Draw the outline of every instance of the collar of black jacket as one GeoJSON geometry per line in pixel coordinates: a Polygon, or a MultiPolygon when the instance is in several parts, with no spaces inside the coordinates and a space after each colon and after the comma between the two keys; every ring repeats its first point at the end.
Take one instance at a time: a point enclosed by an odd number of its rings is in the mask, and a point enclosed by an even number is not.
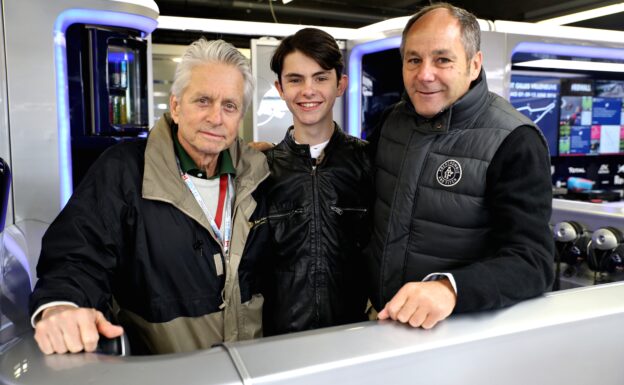
{"type": "MultiPolygon", "coordinates": [[[[290,126],[288,129],[282,142],[289,150],[298,155],[310,157],[310,146],[307,144],[299,144],[295,142],[293,135],[294,126],[290,126]]],[[[325,153],[333,147],[337,140],[346,134],[342,130],[338,123],[334,122],[334,130],[330,138],[328,143],[323,152],[325,153]]]]}
{"type": "Polygon", "coordinates": [[[465,128],[471,126],[470,123],[480,116],[482,110],[487,107],[486,101],[489,94],[485,72],[482,68],[477,79],[472,82],[467,93],[453,104],[433,117],[431,118],[424,118],[416,112],[406,92],[403,93],[402,100],[405,109],[417,119],[419,130],[428,133],[441,133],[460,128],[465,128]]]}

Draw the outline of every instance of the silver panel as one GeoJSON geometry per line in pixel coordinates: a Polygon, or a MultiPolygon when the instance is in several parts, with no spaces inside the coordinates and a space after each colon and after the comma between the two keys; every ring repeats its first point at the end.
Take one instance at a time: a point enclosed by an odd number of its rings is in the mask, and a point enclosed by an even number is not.
{"type": "Polygon", "coordinates": [[[190,354],[164,355],[157,357],[122,357],[91,353],[83,353],[71,355],[59,355],[45,356],[40,353],[31,335],[12,344],[0,357],[0,384],[24,384],[57,385],[80,384],[100,385],[113,384],[182,384],[186,385],[231,384],[240,384],[239,376],[231,362],[227,353],[222,347],[190,354]]]}
{"type": "Polygon", "coordinates": [[[455,316],[430,330],[414,329],[392,322],[366,323],[311,332],[289,337],[281,337],[239,344],[238,351],[255,383],[272,384],[320,384],[325,383],[358,384],[503,384],[509,385],[546,384],[584,385],[595,383],[616,385],[624,383],[624,371],[619,360],[624,352],[624,330],[621,326],[624,321],[624,283],[561,292],[521,303],[513,307],[495,312],[455,316]]]}
{"type": "MultiPolygon", "coordinates": [[[[10,151],[10,140],[8,118],[7,83],[7,75],[5,58],[4,31],[4,14],[1,6],[0,9],[0,157],[4,159],[7,164],[12,168],[12,161],[10,151]]],[[[6,226],[7,226],[13,223],[13,209],[12,188],[9,197],[9,202],[6,219],[6,226]]]]}
{"type": "Polygon", "coordinates": [[[109,384],[113,383],[150,384],[182,383],[187,384],[400,384],[525,385],[548,385],[552,384],[583,385],[598,383],[602,385],[622,385],[624,380],[621,358],[624,353],[624,282],[553,293],[497,311],[452,316],[431,330],[413,329],[394,322],[367,322],[245,342],[227,343],[227,350],[222,347],[194,353],[145,357],[123,357],[87,354],[45,356],[38,351],[32,336],[28,335],[6,346],[0,358],[0,383],[25,384],[109,384]]]}
{"type": "Polygon", "coordinates": [[[587,202],[574,201],[559,199],[553,199],[553,209],[550,223],[555,224],[559,222],[574,220],[584,224],[591,230],[595,230],[601,227],[612,226],[624,230],[624,202],[598,204],[587,202]]]}

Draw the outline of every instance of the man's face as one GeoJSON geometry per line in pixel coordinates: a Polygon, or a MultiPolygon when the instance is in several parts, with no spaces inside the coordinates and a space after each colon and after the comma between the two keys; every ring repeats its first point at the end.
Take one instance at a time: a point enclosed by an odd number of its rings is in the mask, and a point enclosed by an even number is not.
{"type": "Polygon", "coordinates": [[[172,94],[170,98],[170,109],[172,118],[178,125],[178,138],[182,146],[193,158],[219,154],[223,150],[229,147],[237,136],[239,124],[243,115],[244,78],[236,67],[220,63],[211,63],[197,66],[192,69],[189,85],[183,90],[180,100],[172,94]]]}
{"type": "Polygon", "coordinates": [[[286,103],[293,116],[295,127],[317,127],[323,130],[333,125],[333,119],[332,110],[335,100],[344,93],[347,82],[347,77],[342,75],[339,81],[335,69],[325,70],[313,59],[298,51],[294,51],[285,57],[281,77],[281,84],[276,80],[275,85],[282,98],[286,103]]]}
{"type": "Polygon", "coordinates": [[[424,15],[412,25],[406,37],[402,69],[404,86],[417,113],[426,118],[430,118],[451,105],[464,95],[468,90],[471,82],[477,78],[481,69],[481,52],[476,53],[473,58],[467,59],[465,50],[461,41],[461,32],[459,24],[445,9],[436,9],[424,15]]]}

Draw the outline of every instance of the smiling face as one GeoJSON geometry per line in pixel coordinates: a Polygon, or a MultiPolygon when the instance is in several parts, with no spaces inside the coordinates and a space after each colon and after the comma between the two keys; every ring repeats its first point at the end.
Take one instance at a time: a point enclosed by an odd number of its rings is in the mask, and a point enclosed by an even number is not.
{"type": "Polygon", "coordinates": [[[235,66],[219,63],[200,64],[192,69],[188,85],[183,91],[179,100],[174,94],[170,99],[170,109],[172,118],[178,125],[178,139],[184,149],[199,166],[205,164],[205,158],[211,159],[225,149],[229,147],[237,136],[239,124],[243,116],[243,101],[244,83],[243,76],[235,66]]]}
{"type": "Polygon", "coordinates": [[[478,51],[470,60],[466,56],[466,52],[462,44],[460,26],[456,19],[445,9],[436,9],[424,15],[411,26],[404,42],[403,73],[404,86],[417,113],[426,118],[431,118],[454,103],[468,91],[471,82],[477,78],[481,69],[482,54],[478,51]]]}
{"type": "Polygon", "coordinates": [[[335,100],[344,93],[348,78],[343,74],[339,80],[335,69],[324,69],[313,59],[298,51],[294,51],[284,58],[280,82],[276,80],[275,85],[282,98],[286,103],[293,116],[295,129],[302,129],[333,130],[333,117],[332,110],[335,100]]]}

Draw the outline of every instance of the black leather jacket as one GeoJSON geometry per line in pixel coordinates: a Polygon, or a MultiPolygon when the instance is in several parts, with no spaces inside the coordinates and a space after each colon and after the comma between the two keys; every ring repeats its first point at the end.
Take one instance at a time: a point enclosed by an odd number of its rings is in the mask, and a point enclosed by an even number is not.
{"type": "Polygon", "coordinates": [[[284,140],[266,154],[271,174],[262,187],[267,194],[269,213],[267,220],[272,237],[271,249],[267,251],[265,262],[266,272],[264,319],[265,335],[285,333],[365,320],[364,311],[367,300],[362,249],[368,241],[370,233],[370,208],[374,198],[372,169],[367,142],[347,135],[337,126],[322,156],[312,160],[308,145],[298,145],[291,136],[292,126],[288,131],[284,140]]]}

